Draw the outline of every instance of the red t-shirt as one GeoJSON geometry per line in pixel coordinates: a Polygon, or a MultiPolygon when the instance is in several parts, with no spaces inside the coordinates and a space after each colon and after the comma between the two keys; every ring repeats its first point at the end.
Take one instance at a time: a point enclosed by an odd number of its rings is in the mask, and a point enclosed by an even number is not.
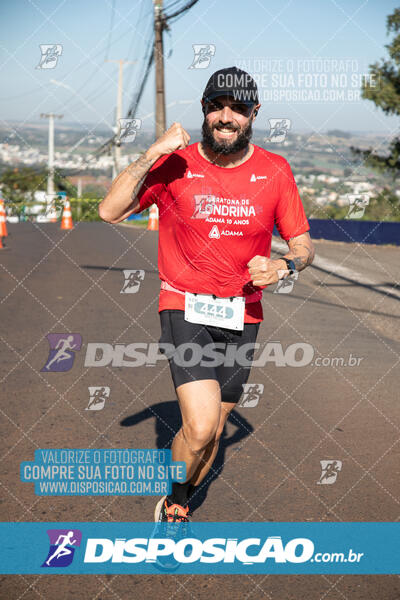
{"type": "MultiPolygon", "coordinates": [[[[254,152],[247,161],[236,167],[230,168],[216,166],[200,155],[197,143],[185,148],[164,156],[155,163],[146,177],[139,192],[140,212],[155,202],[159,207],[159,231],[158,264],[160,278],[178,290],[196,293],[213,294],[219,297],[247,296],[263,288],[252,285],[247,263],[256,255],[270,257],[272,231],[275,223],[283,240],[303,234],[310,229],[291,169],[285,158],[254,145],[254,152]]],[[[159,311],[166,309],[184,309],[184,295],[170,291],[160,290],[159,311]]],[[[246,303],[245,322],[260,322],[263,318],[261,301],[246,303]]]]}

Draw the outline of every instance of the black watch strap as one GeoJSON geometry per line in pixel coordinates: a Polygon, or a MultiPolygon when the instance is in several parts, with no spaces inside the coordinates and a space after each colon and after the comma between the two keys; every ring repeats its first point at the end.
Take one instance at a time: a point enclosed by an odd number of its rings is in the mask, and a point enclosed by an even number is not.
{"type": "Polygon", "coordinates": [[[291,275],[296,271],[296,267],[294,261],[285,257],[281,257],[283,258],[281,259],[285,261],[287,265],[287,269],[289,270],[289,274],[291,275]]]}

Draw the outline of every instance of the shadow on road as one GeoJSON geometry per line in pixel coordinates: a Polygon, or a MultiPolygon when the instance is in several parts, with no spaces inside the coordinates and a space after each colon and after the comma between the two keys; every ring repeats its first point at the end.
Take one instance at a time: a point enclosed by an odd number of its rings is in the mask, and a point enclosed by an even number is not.
{"type": "MultiPolygon", "coordinates": [[[[133,427],[149,419],[155,418],[156,448],[161,449],[170,448],[175,435],[181,427],[181,418],[178,401],[166,401],[151,406],[133,415],[127,417],[120,422],[121,427],[133,427]]],[[[233,410],[228,419],[229,422],[236,427],[232,435],[228,435],[225,427],[221,438],[218,452],[214,462],[210,471],[198,489],[190,504],[191,510],[195,510],[201,506],[207,496],[209,487],[213,481],[217,479],[222,472],[225,460],[226,451],[229,446],[236,444],[249,435],[255,430],[246,418],[237,410],[233,410]]]]}
{"type": "MultiPolygon", "coordinates": [[[[85,269],[99,270],[106,271],[116,271],[121,272],[126,269],[132,269],[132,266],[120,267],[113,267],[97,265],[79,265],[80,268],[85,269]]],[[[158,274],[158,270],[154,270],[144,269],[140,267],[134,267],[141,270],[142,270],[146,273],[153,273],[158,274]]]]}

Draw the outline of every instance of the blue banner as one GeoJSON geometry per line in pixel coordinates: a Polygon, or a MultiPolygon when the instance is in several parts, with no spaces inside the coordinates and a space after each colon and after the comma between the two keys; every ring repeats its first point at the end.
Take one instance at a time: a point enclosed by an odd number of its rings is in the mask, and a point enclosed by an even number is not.
{"type": "MultiPolygon", "coordinates": [[[[383,245],[385,244],[400,245],[400,222],[391,222],[369,221],[346,219],[339,220],[331,219],[313,219],[308,219],[310,227],[310,235],[313,240],[322,239],[352,243],[357,243],[383,245]]],[[[279,236],[278,230],[274,227],[274,235],[279,236]]]]}
{"type": "Polygon", "coordinates": [[[310,234],[313,239],[317,239],[321,238],[330,240],[354,243],[375,244],[379,245],[386,244],[400,245],[400,222],[386,222],[355,220],[337,220],[309,219],[310,234]]]}
{"type": "Polygon", "coordinates": [[[167,449],[39,449],[35,451],[35,462],[23,461],[20,466],[21,481],[35,483],[35,495],[75,496],[80,495],[101,496],[114,495],[166,495],[172,492],[172,481],[186,481],[186,462],[172,461],[172,451],[167,449]]]}
{"type": "Polygon", "coordinates": [[[373,522],[369,523],[341,522],[305,523],[301,522],[281,523],[193,523],[168,526],[151,523],[84,523],[20,523],[0,523],[1,545],[0,573],[7,574],[156,574],[160,572],[218,574],[400,574],[400,523],[373,522]]]}

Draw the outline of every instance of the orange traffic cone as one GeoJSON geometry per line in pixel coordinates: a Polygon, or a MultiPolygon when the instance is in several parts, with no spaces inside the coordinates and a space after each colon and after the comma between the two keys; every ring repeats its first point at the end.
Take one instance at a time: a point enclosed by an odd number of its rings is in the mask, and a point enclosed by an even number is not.
{"type": "Polygon", "coordinates": [[[6,223],[6,215],[4,206],[4,202],[1,198],[0,201],[0,237],[5,237],[8,235],[6,223]]]}
{"type": "Polygon", "coordinates": [[[156,204],[152,204],[150,208],[149,215],[147,230],[158,231],[159,227],[159,223],[158,208],[156,204]]]}
{"type": "Polygon", "coordinates": [[[70,204],[69,200],[66,200],[65,203],[62,216],[61,225],[61,229],[67,230],[72,229],[74,227],[72,219],[70,204]]]}
{"type": "Polygon", "coordinates": [[[2,238],[0,235],[0,249],[4,249],[3,246],[2,242],[2,238]]]}

